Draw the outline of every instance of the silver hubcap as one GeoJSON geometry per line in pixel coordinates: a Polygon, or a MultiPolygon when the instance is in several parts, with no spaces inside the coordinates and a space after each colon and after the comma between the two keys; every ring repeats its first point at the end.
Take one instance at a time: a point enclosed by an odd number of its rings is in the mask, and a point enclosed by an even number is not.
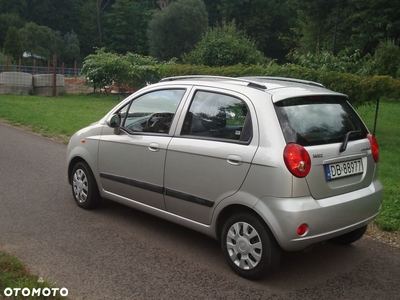
{"type": "Polygon", "coordinates": [[[249,224],[245,222],[238,222],[233,224],[229,230],[227,236],[227,240],[226,242],[229,255],[233,262],[240,268],[246,270],[252,269],[257,266],[261,259],[262,255],[262,246],[261,239],[257,231],[249,224]]]}
{"type": "Polygon", "coordinates": [[[76,199],[79,203],[83,203],[87,200],[88,192],[88,181],[86,175],[83,170],[79,169],[77,169],[74,174],[73,179],[73,186],[74,194],[76,199]]]}

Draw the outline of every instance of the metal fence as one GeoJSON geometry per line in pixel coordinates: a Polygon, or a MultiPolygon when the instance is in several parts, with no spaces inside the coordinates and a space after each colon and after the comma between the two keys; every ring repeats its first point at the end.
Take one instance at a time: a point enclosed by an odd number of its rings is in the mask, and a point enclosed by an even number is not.
{"type": "Polygon", "coordinates": [[[380,99],[382,100],[377,100],[373,103],[361,106],[356,108],[357,111],[367,126],[371,133],[373,133],[376,137],[381,148],[390,147],[394,151],[400,152],[400,148],[398,147],[400,144],[400,101],[396,99],[380,99]]]}
{"type": "MultiPolygon", "coordinates": [[[[34,66],[18,65],[0,65],[0,73],[3,72],[20,72],[32,74],[53,74],[53,67],[34,66]]],[[[79,77],[81,70],[80,66],[76,68],[72,67],[66,67],[60,66],[62,67],[56,67],[56,73],[59,74],[63,75],[67,77],[79,77]]]]}
{"type": "Polygon", "coordinates": [[[47,61],[47,66],[43,65],[43,61],[37,64],[36,59],[30,60],[32,64],[22,63],[27,60],[18,59],[18,64],[9,64],[10,60],[7,56],[4,61],[0,61],[0,72],[17,72],[28,73],[33,75],[40,74],[54,74],[55,71],[57,75],[58,74],[63,75],[67,77],[79,77],[82,67],[78,66],[76,61],[74,62],[73,67],[68,66],[63,62],[57,62],[57,56],[54,55],[52,61],[47,61]]]}

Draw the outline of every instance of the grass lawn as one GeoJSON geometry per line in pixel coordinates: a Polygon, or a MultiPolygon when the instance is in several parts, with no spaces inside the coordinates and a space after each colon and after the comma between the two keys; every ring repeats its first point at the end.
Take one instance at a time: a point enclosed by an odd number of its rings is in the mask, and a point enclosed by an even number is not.
{"type": "MultiPolygon", "coordinates": [[[[384,187],[384,196],[383,207],[379,216],[375,221],[380,229],[391,231],[400,231],[400,182],[397,175],[400,168],[400,117],[400,101],[381,101],[379,108],[376,131],[375,135],[377,139],[380,149],[379,178],[384,187]]],[[[359,113],[371,131],[373,130],[375,106],[365,106],[357,109],[359,113]]]]}
{"type": "Polygon", "coordinates": [[[56,138],[67,144],[70,136],[79,129],[88,125],[104,116],[107,112],[119,102],[117,96],[112,95],[108,96],[90,95],[75,95],[71,94],[55,98],[36,96],[8,95],[0,95],[0,117],[13,125],[20,126],[27,126],[31,130],[44,136],[56,138]]]}
{"type": "MultiPolygon", "coordinates": [[[[0,251],[0,299],[68,299],[61,296],[60,292],[57,290],[54,295],[54,290],[51,289],[55,287],[39,278],[38,276],[30,274],[24,265],[15,257],[0,251]],[[42,296],[42,290],[47,289],[43,293],[47,295],[50,288],[51,296],[42,296]],[[24,290],[24,295],[28,295],[28,291],[25,289],[30,289],[29,296],[30,297],[22,296],[22,289],[24,290]],[[38,292],[33,293],[33,289],[37,290],[40,289],[40,295],[39,297],[38,292]],[[21,289],[16,291],[19,295],[15,296],[15,289],[21,289]],[[9,295],[13,292],[13,296],[5,297],[9,295]]],[[[63,290],[62,294],[65,295],[65,291],[63,290]]]]}

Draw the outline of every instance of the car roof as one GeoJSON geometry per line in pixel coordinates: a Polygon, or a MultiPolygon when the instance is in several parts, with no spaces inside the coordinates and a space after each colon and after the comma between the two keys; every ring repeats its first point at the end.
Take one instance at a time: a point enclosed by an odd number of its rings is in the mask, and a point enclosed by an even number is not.
{"type": "Polygon", "coordinates": [[[163,82],[179,81],[180,83],[199,84],[209,83],[213,87],[220,85],[226,86],[229,85],[235,89],[241,89],[241,87],[250,88],[260,90],[272,95],[272,98],[274,102],[284,99],[298,96],[317,95],[335,95],[348,97],[346,95],[332,91],[324,87],[321,83],[293,78],[279,77],[256,76],[242,77],[230,77],[203,75],[191,75],[187,76],[182,76],[168,77],[161,80],[163,82]]]}

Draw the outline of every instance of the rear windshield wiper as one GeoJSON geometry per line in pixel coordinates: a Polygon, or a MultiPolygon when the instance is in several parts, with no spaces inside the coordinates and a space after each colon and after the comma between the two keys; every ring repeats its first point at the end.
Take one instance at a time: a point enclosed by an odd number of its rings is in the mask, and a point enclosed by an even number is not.
{"type": "Polygon", "coordinates": [[[349,138],[351,134],[360,133],[361,133],[361,130],[356,130],[354,131],[350,131],[345,134],[343,142],[339,150],[340,152],[344,152],[346,150],[349,138]]]}

